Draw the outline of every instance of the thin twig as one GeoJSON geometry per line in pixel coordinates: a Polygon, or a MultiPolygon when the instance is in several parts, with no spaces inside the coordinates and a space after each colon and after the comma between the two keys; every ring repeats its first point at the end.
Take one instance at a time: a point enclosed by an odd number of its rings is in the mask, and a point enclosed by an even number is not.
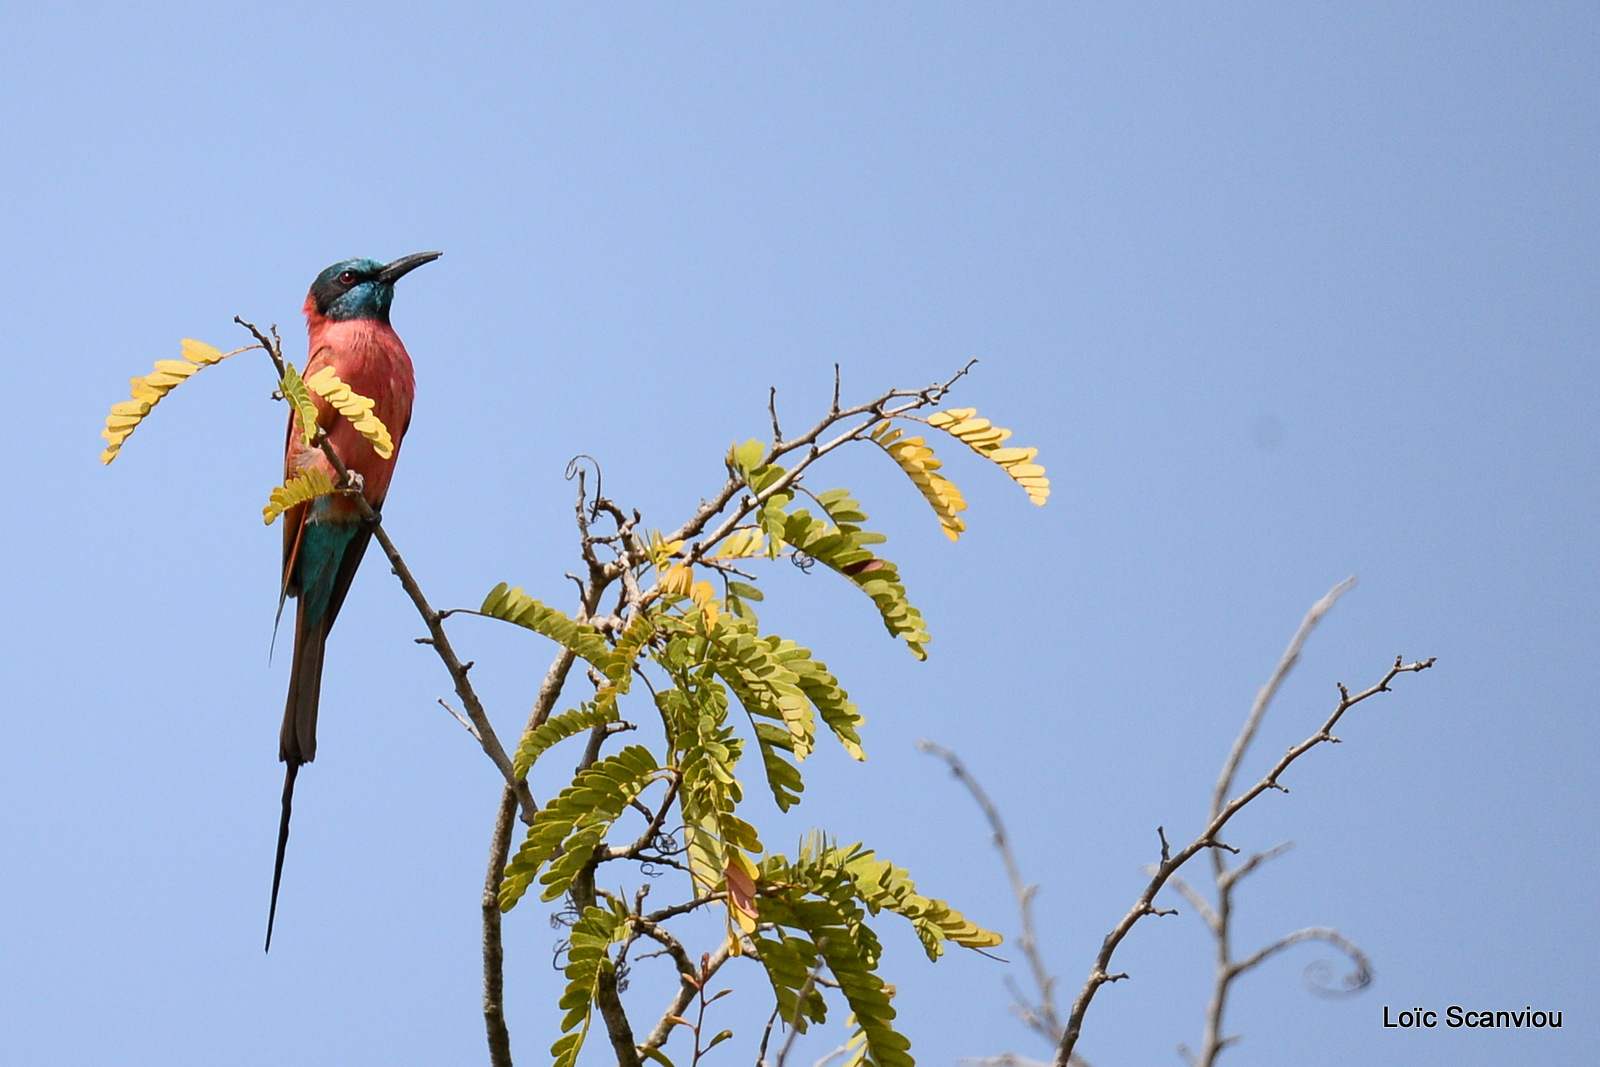
{"type": "MultiPolygon", "coordinates": [[[[693,982],[681,981],[679,990],[641,1047],[655,1049],[662,1047],[667,1041],[676,1024],[671,1020],[680,1016],[697,993],[697,987],[693,982]]],[[[723,944],[709,956],[705,963],[704,972],[706,981],[732,956],[732,942],[726,939],[723,944]]],[[[696,973],[691,962],[689,972],[680,973],[696,973]]]]}
{"type": "Polygon", "coordinates": [[[1268,680],[1258,692],[1244,726],[1236,739],[1224,764],[1213,792],[1210,817],[1214,819],[1223,807],[1244,754],[1252,742],[1267,709],[1282,683],[1297,662],[1305,642],[1317,625],[1344,594],[1356,585],[1356,578],[1352,576],[1337,584],[1308,611],[1268,680]]]}
{"type": "Polygon", "coordinates": [[[1056,978],[1048,971],[1039,948],[1032,906],[1038,887],[1025,883],[998,809],[955,752],[924,738],[916,743],[919,751],[937,756],[947,764],[953,776],[967,788],[990,824],[994,846],[1001,856],[1020,915],[1021,932],[1017,946],[1028,962],[1038,993],[1037,1007],[1015,992],[1019,1013],[1026,1023],[1052,1043],[1061,1041],[1062,1027],[1056,1008],[1054,993],[1056,978]]]}
{"type": "Polygon", "coordinates": [[[639,857],[654,840],[671,811],[680,786],[681,776],[676,770],[670,770],[671,775],[665,796],[660,807],[652,816],[649,824],[641,835],[629,846],[622,848],[609,847],[601,858],[601,862],[619,859],[630,859],[639,857]]]}
{"type": "Polygon", "coordinates": [[[442,698],[438,698],[438,703],[470,733],[473,737],[481,742],[481,737],[478,733],[477,728],[464,716],[442,698]]]}
{"type": "MultiPolygon", "coordinates": [[[[691,550],[687,560],[694,563],[707,546],[718,542],[771,495],[788,489],[803,471],[822,456],[851,441],[863,438],[879,421],[940,402],[958,380],[967,374],[977,361],[972,359],[949,379],[922,390],[888,390],[872,401],[845,409],[839,408],[837,366],[834,402],[827,416],[801,435],[773,446],[764,460],[767,464],[803,448],[808,452],[787,473],[755,498],[748,498],[739,504],[716,531],[691,550]],[[857,418],[864,415],[873,416],[863,424],[823,444],[816,444],[827,431],[840,422],[857,418]],[[889,407],[896,400],[908,400],[905,404],[889,407]]],[[[721,514],[746,486],[742,476],[731,470],[728,479],[713,497],[703,502],[690,519],[663,539],[688,541],[698,536],[717,515],[721,514]]]]}

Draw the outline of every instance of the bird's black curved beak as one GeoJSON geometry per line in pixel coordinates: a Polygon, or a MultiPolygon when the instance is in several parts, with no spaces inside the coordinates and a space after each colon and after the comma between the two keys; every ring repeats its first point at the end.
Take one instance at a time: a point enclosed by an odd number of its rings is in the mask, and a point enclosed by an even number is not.
{"type": "Polygon", "coordinates": [[[384,266],[380,271],[378,276],[380,281],[385,284],[392,284],[400,278],[415,268],[439,258],[444,253],[437,251],[412,254],[402,257],[384,266]]]}

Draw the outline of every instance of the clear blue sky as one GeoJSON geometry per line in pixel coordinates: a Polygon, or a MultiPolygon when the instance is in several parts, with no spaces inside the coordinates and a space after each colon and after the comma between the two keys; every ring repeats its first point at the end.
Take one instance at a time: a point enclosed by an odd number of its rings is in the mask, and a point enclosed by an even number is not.
{"type": "MultiPolygon", "coordinates": [[[[1373,957],[1378,982],[1365,996],[1330,1003],[1301,988],[1302,948],[1238,987],[1227,1064],[1589,1064],[1600,1041],[1597,833],[1597,193],[1600,12],[1584,4],[546,6],[268,5],[17,5],[0,12],[0,347],[8,377],[0,849],[0,1060],[16,1064],[481,1063],[476,909],[497,786],[492,768],[435,701],[449,687],[395,581],[370,558],[330,644],[319,760],[302,774],[276,945],[260,952],[280,783],[275,744],[287,663],[267,664],[280,536],[258,520],[284,438],[266,367],[234,360],[178,390],[106,470],[96,460],[104,410],[184,336],[242,344],[232,315],[279,323],[296,351],[304,289],[330,261],[443,248],[446,257],[401,282],[394,320],[418,363],[419,402],[385,521],[437,603],[472,606],[501,579],[562,602],[573,565],[569,456],[598,456],[610,493],[666,528],[715,484],[728,442],[764,433],[768,385],[793,423],[822,404],[837,360],[850,396],[946,376],[972,356],[982,361],[958,396],[1040,447],[1056,492],[1042,511],[972,456],[950,455],[972,530],[954,547],[881,455],[847,456],[819,481],[857,490],[934,632],[929,663],[915,664],[839,582],[777,571],[764,621],[827,659],[868,715],[867,764],[819,753],[800,809],[759,812],[766,839],[785,847],[812,824],[870,843],[982,923],[1015,931],[1004,883],[977,812],[914,740],[927,736],[960,750],[1006,811],[1039,896],[1044,945],[1068,999],[1156,853],[1155,827],[1193,834],[1227,743],[1306,606],[1349,573],[1362,579],[1319,633],[1263,734],[1252,770],[1315,727],[1342,682],[1366,685],[1399,653],[1440,663],[1359,712],[1231,833],[1242,848],[1297,844],[1242,891],[1241,949],[1305,924],[1334,924],[1373,957]],[[1384,1031],[1382,1006],[1562,1009],[1561,1032],[1384,1031]]],[[[1134,978],[1101,992],[1080,1049],[1098,1066],[1176,1062],[1173,1045],[1198,1042],[1211,960],[1197,920],[1188,914],[1140,927],[1120,960],[1134,978]]],[[[962,952],[933,967],[896,931],[886,967],[920,1063],[1044,1048],[1005,1013],[1004,965],[962,952]]],[[[552,931],[535,901],[508,920],[510,1022],[520,1061],[538,1064],[555,1032],[552,931]]],[[[547,647],[464,619],[452,624],[504,732],[521,722],[547,647]]],[[[757,1006],[728,1009],[747,1063],[757,1006]]]]}

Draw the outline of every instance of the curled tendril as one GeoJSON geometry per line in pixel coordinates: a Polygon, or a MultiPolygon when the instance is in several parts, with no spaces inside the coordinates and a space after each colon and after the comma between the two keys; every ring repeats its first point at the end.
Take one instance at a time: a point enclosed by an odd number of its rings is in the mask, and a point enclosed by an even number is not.
{"type": "Polygon", "coordinates": [[[583,472],[582,461],[587,460],[593,467],[595,479],[594,503],[591,512],[591,519],[597,520],[600,515],[600,501],[603,497],[602,488],[602,473],[601,466],[595,458],[587,454],[579,454],[570,459],[565,471],[564,476],[566,480],[579,479],[581,492],[583,472]]]}
{"type": "Polygon", "coordinates": [[[1349,958],[1352,968],[1335,984],[1331,981],[1338,972],[1338,967],[1326,960],[1313,960],[1303,971],[1302,980],[1310,991],[1323,997],[1340,998],[1355,995],[1371,984],[1373,980],[1373,973],[1369,963],[1361,953],[1349,945],[1339,945],[1349,958]]]}

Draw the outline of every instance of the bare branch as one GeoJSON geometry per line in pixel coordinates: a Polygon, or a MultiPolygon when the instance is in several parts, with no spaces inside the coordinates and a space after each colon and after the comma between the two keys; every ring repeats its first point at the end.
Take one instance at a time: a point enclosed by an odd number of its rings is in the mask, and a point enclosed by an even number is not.
{"type": "MultiPolygon", "coordinates": [[[[1399,656],[1379,682],[1353,697],[1341,684],[1339,703],[1319,731],[1288,750],[1259,782],[1224,804],[1217,804],[1208,825],[1194,841],[1160,864],[1139,899],[1105,938],[1086,983],[1075,1000],[1055,1056],[1055,1067],[1067,1067],[1081,1031],[1083,1019],[1098,988],[1125,975],[1111,975],[1107,970],[1117,947],[1141,918],[1153,912],[1153,899],[1174,873],[1201,851],[1227,847],[1217,837],[1233,816],[1267,790],[1281,787],[1278,779],[1299,758],[1320,744],[1334,742],[1333,729],[1350,708],[1389,688],[1389,684],[1398,674],[1423,671],[1435,664],[1433,658],[1407,664],[1399,656]]],[[[1305,637],[1349,585],[1348,581],[1339,584],[1312,609],[1253,708],[1244,729],[1229,756],[1218,784],[1224,796],[1267,704],[1298,655],[1305,637]]],[[[1219,910],[1219,919],[1225,931],[1228,917],[1219,910]]],[[[1228,1039],[1219,1039],[1218,1048],[1224,1047],[1228,1039]]]]}
{"type": "Polygon", "coordinates": [[[1221,810],[1243,757],[1254,737],[1266,711],[1282,683],[1297,662],[1304,644],[1316,626],[1344,594],[1356,585],[1356,579],[1351,577],[1336,585],[1308,611],[1268,680],[1258,692],[1245,724],[1225,761],[1214,790],[1210,815],[1214,819],[1221,810]]]}
{"type": "MultiPolygon", "coordinates": [[[[770,463],[798,450],[806,450],[806,454],[781,478],[757,497],[746,497],[715,531],[694,547],[686,557],[686,562],[696,562],[707,546],[721,540],[762,502],[774,494],[788,489],[808,467],[823,456],[849,442],[864,437],[879,421],[939,403],[958,380],[967,374],[977,361],[972,359],[949,379],[920,390],[889,390],[871,401],[848,408],[839,408],[837,369],[834,402],[828,414],[799,437],[773,444],[764,462],[770,463]],[[856,419],[862,416],[871,416],[864,422],[823,444],[816,443],[838,423],[856,419]],[[895,400],[905,400],[904,404],[893,406],[895,400]]],[[[715,518],[725,510],[746,486],[737,472],[730,470],[727,480],[714,496],[701,504],[692,517],[664,539],[688,541],[699,536],[715,518]]]]}
{"type": "Polygon", "coordinates": [[[1061,1041],[1062,1029],[1055,1003],[1054,992],[1056,978],[1047,970],[1039,949],[1032,907],[1037,886],[1025,883],[998,809],[955,753],[931,741],[924,739],[917,742],[919,751],[937,756],[948,765],[953,776],[967,788],[990,824],[993,844],[1001,856],[1018,908],[1022,930],[1017,945],[1028,962],[1039,996],[1038,1005],[1031,1004],[1014,989],[1020,1015],[1027,1024],[1053,1043],[1061,1041]]]}
{"type": "Polygon", "coordinates": [[[1261,865],[1287,852],[1293,847],[1291,842],[1286,841],[1264,852],[1254,854],[1237,867],[1227,870],[1219,880],[1219,887],[1230,888],[1261,865]]]}
{"type": "Polygon", "coordinates": [[[510,1041],[504,1014],[502,916],[499,900],[499,892],[510,848],[511,834],[518,805],[515,791],[508,784],[503,789],[493,835],[481,905],[482,911],[484,982],[483,1005],[491,1067],[511,1067],[510,1041]]]}
{"type": "Polygon", "coordinates": [[[848,1054],[851,1050],[848,1045],[843,1045],[814,1061],[813,1067],[826,1067],[835,1060],[848,1054]]]}
{"type": "Polygon", "coordinates": [[[482,740],[475,725],[441,697],[437,702],[454,718],[477,740],[482,740]]]}
{"type": "Polygon", "coordinates": [[[681,784],[681,776],[673,770],[662,805],[653,815],[645,831],[629,846],[622,848],[611,847],[607,849],[600,861],[638,858],[651,844],[655,839],[671,810],[681,784]]]}
{"type": "Polygon", "coordinates": [[[712,903],[724,901],[728,898],[726,892],[718,891],[698,897],[686,902],[661,909],[645,917],[650,921],[659,923],[675,916],[689,913],[712,903]]]}
{"type": "MultiPolygon", "coordinates": [[[[1209,928],[1215,933],[1220,927],[1218,916],[1207,900],[1195,889],[1177,875],[1170,875],[1167,883],[1189,902],[1209,928]]],[[[1144,869],[1147,874],[1155,875],[1157,867],[1147,865],[1144,869]]]]}

